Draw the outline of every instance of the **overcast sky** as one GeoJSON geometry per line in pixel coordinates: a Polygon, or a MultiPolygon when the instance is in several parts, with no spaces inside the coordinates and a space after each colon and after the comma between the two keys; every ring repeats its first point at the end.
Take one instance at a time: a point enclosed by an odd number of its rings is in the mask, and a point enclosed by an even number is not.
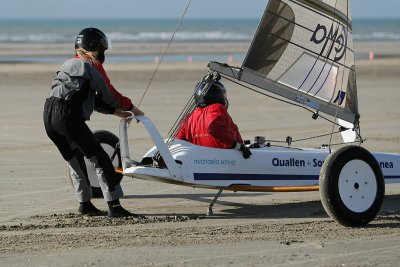
{"type": "MultiPolygon", "coordinates": [[[[0,0],[0,18],[6,19],[35,18],[61,18],[65,19],[84,18],[179,18],[186,6],[189,0],[80,0],[65,0],[61,1],[53,0],[0,0]]],[[[267,0],[193,0],[187,15],[188,18],[259,18],[266,6],[267,0]]],[[[352,0],[352,10],[354,18],[400,18],[400,0],[352,0]]]]}

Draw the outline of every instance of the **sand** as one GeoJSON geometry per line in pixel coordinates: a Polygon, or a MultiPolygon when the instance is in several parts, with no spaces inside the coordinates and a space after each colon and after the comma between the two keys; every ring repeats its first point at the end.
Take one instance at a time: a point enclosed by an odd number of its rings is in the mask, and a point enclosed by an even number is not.
{"type": "MultiPolygon", "coordinates": [[[[318,192],[280,193],[224,192],[214,207],[215,216],[205,216],[208,205],[216,191],[149,182],[125,177],[121,182],[126,195],[121,201],[126,208],[147,216],[140,219],[114,219],[79,216],[76,211],[78,206],[71,186],[67,178],[65,162],[45,134],[41,117],[42,107],[57,64],[25,64],[8,63],[0,65],[0,130],[0,266],[397,266],[400,259],[400,205],[400,186],[394,185],[387,186],[384,204],[376,219],[364,228],[347,228],[339,225],[329,218],[323,209],[318,192]]],[[[358,80],[362,135],[366,140],[363,146],[373,151],[384,151],[400,153],[400,115],[398,86],[400,81],[400,63],[396,44],[364,43],[356,45],[362,53],[377,51],[375,61],[357,60],[358,80]]],[[[245,139],[253,139],[255,135],[264,135],[271,140],[282,140],[288,135],[298,139],[330,130],[326,123],[312,120],[310,114],[257,94],[242,90],[234,84],[227,82],[230,100],[230,112],[245,139]]],[[[140,106],[165,136],[192,92],[193,85],[207,72],[206,62],[162,63],[140,106]]],[[[105,64],[111,79],[120,91],[139,102],[156,67],[154,63],[136,64],[105,64]]],[[[153,145],[141,124],[132,124],[129,134],[134,158],[138,159],[153,145]]],[[[106,129],[118,134],[118,118],[95,114],[89,124],[92,129],[106,129]]],[[[221,44],[190,45],[184,48],[191,51],[217,52],[223,49],[242,51],[244,44],[225,47],[221,44]]],[[[44,51],[52,51],[56,54],[67,54],[66,45],[47,49],[31,48],[27,53],[39,56],[44,51]]],[[[118,53],[143,53],[143,47],[121,47],[118,53]]],[[[95,205],[106,211],[106,205],[102,199],[94,199],[95,205]]],[[[305,145],[318,146],[326,140],[307,141],[305,145]]],[[[5,54],[14,54],[11,48],[2,47],[5,54]]],[[[160,49],[160,44],[145,49],[160,49]]]]}

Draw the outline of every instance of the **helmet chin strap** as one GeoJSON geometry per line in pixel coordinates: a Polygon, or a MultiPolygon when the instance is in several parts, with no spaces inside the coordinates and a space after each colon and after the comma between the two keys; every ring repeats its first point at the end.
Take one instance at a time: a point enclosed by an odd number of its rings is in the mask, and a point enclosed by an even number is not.
{"type": "Polygon", "coordinates": [[[105,51],[103,50],[101,51],[99,51],[98,54],[97,58],[98,60],[99,61],[103,64],[105,61],[105,51]]]}
{"type": "Polygon", "coordinates": [[[228,111],[229,103],[229,102],[227,98],[225,97],[224,101],[225,99],[225,107],[228,111]]]}

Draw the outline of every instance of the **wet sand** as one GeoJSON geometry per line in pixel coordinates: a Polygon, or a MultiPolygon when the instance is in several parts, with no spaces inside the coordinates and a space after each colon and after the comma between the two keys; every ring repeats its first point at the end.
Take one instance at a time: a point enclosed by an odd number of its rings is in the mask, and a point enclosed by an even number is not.
{"type": "MultiPolygon", "coordinates": [[[[205,216],[208,205],[216,191],[149,182],[125,177],[122,182],[126,196],[121,201],[126,208],[144,215],[147,219],[109,219],[105,217],[85,217],[77,215],[77,203],[67,177],[65,164],[54,146],[45,134],[41,117],[42,107],[57,65],[53,64],[0,64],[0,128],[0,266],[239,266],[396,266],[400,258],[400,205],[400,186],[394,185],[387,186],[387,196],[379,216],[368,227],[354,229],[342,227],[329,218],[321,205],[318,192],[278,193],[224,192],[214,207],[215,216],[205,216]]],[[[363,146],[373,151],[400,152],[400,95],[398,91],[400,79],[400,62],[397,44],[362,43],[357,45],[361,52],[377,51],[375,61],[363,60],[357,61],[357,66],[362,135],[366,140],[363,146]]],[[[232,83],[226,82],[230,99],[230,112],[245,139],[252,139],[257,135],[263,135],[272,140],[283,140],[289,135],[295,139],[330,132],[332,126],[318,120],[314,121],[309,113],[243,89],[232,83]]],[[[206,62],[163,63],[140,105],[165,137],[192,91],[193,85],[207,73],[206,62]]],[[[137,105],[142,96],[156,66],[153,62],[140,64],[105,64],[111,80],[121,92],[132,97],[137,105]]],[[[133,124],[129,130],[132,155],[138,160],[153,144],[141,124],[133,124]]],[[[95,114],[89,124],[92,129],[106,129],[117,134],[118,121],[117,117],[95,114]]],[[[184,49],[191,51],[207,50],[217,52],[221,49],[241,52],[245,45],[208,47],[193,44],[184,49]]],[[[115,53],[135,53],[143,48],[114,47],[115,53]]],[[[318,139],[295,146],[318,146],[328,141],[318,139]]],[[[94,199],[95,205],[106,211],[106,205],[102,199],[94,199]]],[[[55,55],[66,50],[54,48],[55,55]]],[[[25,53],[41,55],[32,50],[25,53]]],[[[155,46],[146,49],[159,49],[155,46]]]]}

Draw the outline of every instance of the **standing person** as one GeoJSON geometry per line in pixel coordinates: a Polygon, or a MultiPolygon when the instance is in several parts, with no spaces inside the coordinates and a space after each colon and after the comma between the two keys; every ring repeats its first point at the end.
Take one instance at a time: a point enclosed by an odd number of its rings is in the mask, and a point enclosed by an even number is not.
{"type": "MultiPolygon", "coordinates": [[[[104,62],[104,52],[109,48],[108,40],[104,33],[94,27],[83,30],[78,34],[75,45],[76,56],[64,62],[59,68],[53,81],[49,95],[45,101],[43,117],[46,133],[58,148],[62,156],[66,160],[73,171],[72,180],[79,203],[78,213],[89,215],[103,215],[91,202],[92,194],[84,161],[84,156],[94,164],[104,198],[108,204],[108,217],[116,217],[138,216],[122,207],[118,199],[124,195],[121,186],[115,183],[116,179],[116,173],[108,155],[101,146],[85,122],[89,119],[94,109],[106,114],[113,114],[121,118],[126,118],[132,115],[132,111],[125,111],[120,108],[121,104],[112,93],[103,74],[99,70],[96,62],[104,62]]],[[[143,112],[132,105],[131,109],[135,115],[143,115],[143,112]]]]}
{"type": "Polygon", "coordinates": [[[227,98],[226,90],[222,83],[218,81],[206,79],[196,85],[194,95],[196,108],[190,116],[184,120],[178,133],[175,138],[190,142],[197,145],[209,147],[230,149],[232,148],[242,151],[243,157],[247,159],[251,154],[250,150],[243,143],[243,141],[237,126],[233,121],[227,111],[227,98]]]}

